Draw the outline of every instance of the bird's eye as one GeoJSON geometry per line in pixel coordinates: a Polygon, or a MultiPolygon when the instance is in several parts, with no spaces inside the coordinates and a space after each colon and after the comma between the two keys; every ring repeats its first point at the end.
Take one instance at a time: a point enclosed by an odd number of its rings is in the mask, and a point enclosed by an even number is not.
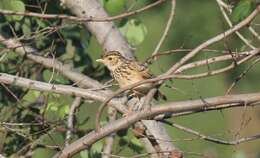
{"type": "Polygon", "coordinates": [[[110,57],[107,59],[111,61],[112,59],[112,57],[110,57]]]}

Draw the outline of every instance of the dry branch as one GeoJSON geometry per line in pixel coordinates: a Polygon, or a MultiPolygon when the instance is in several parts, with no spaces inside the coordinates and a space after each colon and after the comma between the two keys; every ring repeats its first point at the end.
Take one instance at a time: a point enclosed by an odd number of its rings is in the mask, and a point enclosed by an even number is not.
{"type": "Polygon", "coordinates": [[[161,114],[171,112],[176,114],[185,112],[194,111],[202,111],[207,109],[220,107],[224,104],[229,104],[234,107],[243,106],[246,102],[247,106],[252,106],[256,104],[253,104],[260,101],[260,93],[250,93],[252,94],[247,94],[231,95],[215,97],[211,98],[206,98],[203,102],[200,98],[199,100],[174,102],[164,104],[154,107],[152,107],[150,111],[143,111],[137,112],[132,114],[127,117],[119,119],[101,128],[99,132],[94,131],[74,142],[69,146],[64,148],[62,152],[59,153],[54,157],[65,158],[69,157],[75,154],[84,149],[88,148],[95,142],[111,133],[128,127],[137,121],[145,119],[154,117],[161,114]],[[204,105],[206,101],[207,105],[204,105]]]}
{"type": "MultiPolygon", "coordinates": [[[[6,84],[35,90],[47,92],[56,93],[64,95],[67,95],[81,97],[87,99],[98,101],[102,101],[101,102],[105,100],[106,96],[99,92],[87,89],[79,88],[68,85],[60,85],[47,83],[33,80],[28,79],[3,73],[0,73],[0,82],[6,84]]],[[[126,112],[126,110],[124,106],[121,103],[120,99],[118,100],[114,99],[116,100],[111,101],[115,104],[113,105],[118,105],[117,110],[121,111],[122,112],[126,112]]]]}
{"type": "Polygon", "coordinates": [[[81,17],[74,16],[59,14],[46,14],[31,12],[22,12],[7,10],[0,9],[0,14],[7,15],[25,16],[30,17],[35,17],[45,19],[63,19],[78,22],[108,22],[121,19],[126,17],[135,15],[151,8],[152,8],[165,1],[166,0],[159,0],[155,2],[141,8],[136,10],[124,13],[111,17],[91,17],[93,16],[81,17]]]}
{"type": "Polygon", "coordinates": [[[203,49],[211,45],[212,44],[217,42],[229,36],[240,29],[250,24],[250,23],[258,14],[260,10],[260,6],[256,6],[258,7],[247,17],[242,21],[228,30],[223,33],[220,34],[204,42],[198,46],[189,53],[183,57],[180,61],[173,65],[166,73],[162,75],[167,75],[175,73],[175,71],[179,68],[189,60],[195,56],[197,54],[203,49]]]}

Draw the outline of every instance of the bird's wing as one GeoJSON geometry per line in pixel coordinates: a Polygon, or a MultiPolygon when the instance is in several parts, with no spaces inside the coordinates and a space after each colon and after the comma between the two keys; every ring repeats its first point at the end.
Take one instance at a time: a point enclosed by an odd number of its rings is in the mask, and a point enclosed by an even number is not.
{"type": "Polygon", "coordinates": [[[153,76],[149,71],[149,69],[144,65],[140,63],[136,62],[131,62],[130,67],[131,69],[136,70],[141,73],[144,78],[147,79],[154,77],[153,76]]]}

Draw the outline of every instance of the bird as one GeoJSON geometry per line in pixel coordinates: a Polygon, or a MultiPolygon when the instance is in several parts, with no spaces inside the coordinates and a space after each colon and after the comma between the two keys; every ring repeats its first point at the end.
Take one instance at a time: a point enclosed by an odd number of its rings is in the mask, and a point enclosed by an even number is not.
{"type": "MultiPolygon", "coordinates": [[[[151,74],[147,66],[144,65],[133,59],[130,59],[123,57],[119,51],[108,51],[101,56],[101,58],[96,60],[96,61],[101,63],[105,65],[109,70],[111,74],[114,79],[118,84],[120,88],[124,88],[125,87],[144,80],[154,78],[154,75],[151,74]]],[[[134,96],[138,96],[138,97],[146,95],[151,88],[156,88],[156,84],[152,83],[144,83],[132,89],[134,96]]],[[[155,98],[157,101],[159,97],[164,98],[162,99],[166,100],[166,97],[161,93],[157,89],[157,93],[155,94],[155,98]]]]}

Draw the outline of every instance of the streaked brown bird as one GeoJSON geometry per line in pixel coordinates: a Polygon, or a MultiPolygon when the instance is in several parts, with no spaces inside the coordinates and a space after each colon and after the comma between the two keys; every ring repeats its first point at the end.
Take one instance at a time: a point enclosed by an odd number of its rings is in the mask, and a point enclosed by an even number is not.
{"type": "MultiPolygon", "coordinates": [[[[118,83],[121,88],[138,82],[147,79],[153,78],[153,75],[150,73],[148,68],[142,64],[134,60],[127,59],[121,55],[118,51],[109,51],[104,54],[101,59],[98,59],[95,61],[103,63],[110,71],[113,77],[118,83]]],[[[151,83],[146,83],[141,85],[134,88],[133,91],[137,96],[142,96],[146,94],[150,89],[157,86],[151,83]]],[[[163,97],[161,98],[165,99],[165,95],[164,97],[158,90],[158,93],[154,96],[157,100],[158,96],[163,97]]]]}

